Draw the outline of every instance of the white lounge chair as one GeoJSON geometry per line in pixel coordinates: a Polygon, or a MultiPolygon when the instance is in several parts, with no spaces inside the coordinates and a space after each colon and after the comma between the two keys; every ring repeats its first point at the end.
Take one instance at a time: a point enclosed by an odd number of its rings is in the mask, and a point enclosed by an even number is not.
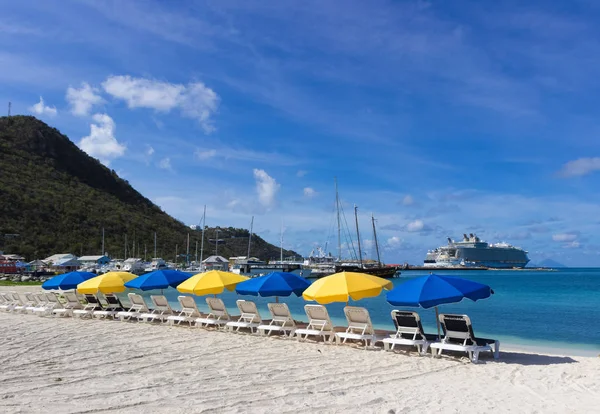
{"type": "Polygon", "coordinates": [[[347,340],[364,341],[365,349],[374,345],[376,338],[373,326],[367,309],[361,307],[345,306],[344,311],[348,325],[345,332],[338,332],[334,335],[337,343],[346,343],[347,340]]]}
{"type": "Polygon", "coordinates": [[[12,297],[8,298],[10,297],[4,292],[0,292],[0,310],[6,311],[12,302],[12,297]]]}
{"type": "Polygon", "coordinates": [[[283,303],[268,303],[268,307],[272,317],[271,322],[267,325],[258,325],[258,331],[268,336],[274,332],[282,332],[284,336],[293,337],[297,327],[294,320],[291,315],[287,304],[283,303]]]}
{"type": "Polygon", "coordinates": [[[432,354],[440,356],[444,350],[468,352],[470,361],[474,363],[478,362],[479,353],[483,351],[488,351],[493,352],[494,359],[498,359],[500,343],[496,340],[475,337],[470,319],[467,315],[439,314],[439,320],[444,332],[444,337],[440,342],[431,344],[432,354]]]}
{"type": "Polygon", "coordinates": [[[177,324],[181,324],[183,322],[187,322],[191,326],[201,314],[193,297],[189,296],[178,296],[178,300],[181,306],[181,310],[179,315],[172,315],[167,317],[167,323],[171,325],[177,324]]]}
{"type": "Polygon", "coordinates": [[[121,303],[119,299],[116,295],[111,293],[104,294],[104,296],[107,304],[101,310],[97,310],[93,311],[92,316],[99,319],[107,318],[111,318],[115,319],[117,314],[122,311],[124,311],[123,305],[121,303]]]}
{"type": "Polygon", "coordinates": [[[13,299],[13,303],[12,307],[8,310],[11,312],[20,312],[26,307],[24,302],[20,294],[16,292],[12,293],[13,299]]]}
{"type": "Polygon", "coordinates": [[[32,311],[39,316],[53,316],[53,309],[59,309],[63,307],[61,303],[58,298],[58,294],[54,292],[46,292],[45,295],[47,302],[41,306],[32,311]]]}
{"type": "Polygon", "coordinates": [[[35,303],[31,308],[27,309],[28,313],[32,313],[32,314],[36,313],[36,310],[38,310],[44,307],[48,304],[48,301],[46,297],[45,292],[39,292],[34,294],[35,303]]]}
{"type": "Polygon", "coordinates": [[[25,298],[24,302],[24,306],[21,310],[22,313],[27,313],[32,312],[35,307],[36,307],[38,303],[36,293],[27,292],[25,293],[24,294],[25,298]]]}
{"type": "Polygon", "coordinates": [[[241,300],[237,300],[236,304],[241,314],[237,321],[230,321],[224,326],[232,332],[238,333],[242,329],[250,329],[251,334],[262,324],[262,320],[258,311],[255,303],[251,301],[241,300]]]}
{"type": "Polygon", "coordinates": [[[209,314],[205,317],[200,317],[195,320],[197,327],[205,327],[214,326],[217,328],[224,326],[232,320],[222,300],[218,298],[207,297],[206,302],[209,309],[209,314]]]}
{"type": "Polygon", "coordinates": [[[417,347],[418,352],[422,355],[426,354],[431,343],[438,341],[437,335],[426,334],[423,329],[419,314],[416,312],[408,311],[392,310],[391,315],[392,319],[396,327],[396,333],[382,340],[385,351],[393,351],[396,345],[407,346],[413,346],[417,347]]]}
{"type": "Polygon", "coordinates": [[[66,302],[62,308],[54,309],[52,310],[52,314],[60,317],[64,317],[73,316],[73,311],[77,309],[83,309],[83,307],[78,296],[75,292],[64,292],[63,296],[66,302]]]}
{"type": "Polygon", "coordinates": [[[15,307],[20,306],[22,306],[22,302],[20,296],[17,292],[12,291],[4,294],[7,302],[6,305],[2,306],[1,309],[5,311],[10,312],[14,311],[15,307]]]}
{"type": "Polygon", "coordinates": [[[88,317],[92,318],[94,311],[102,310],[103,309],[102,305],[96,295],[90,294],[85,294],[84,297],[87,303],[84,305],[83,309],[79,309],[73,310],[72,315],[73,317],[84,318],[88,317]]]}
{"type": "Polygon", "coordinates": [[[129,293],[128,296],[130,303],[130,308],[126,311],[117,312],[116,318],[122,321],[127,321],[133,318],[139,318],[142,314],[151,312],[146,303],[141,295],[134,293],[129,293]]]}
{"type": "Polygon", "coordinates": [[[161,295],[151,295],[151,301],[153,302],[154,308],[150,313],[144,313],[139,316],[139,319],[145,322],[150,322],[155,321],[164,322],[167,318],[167,317],[176,314],[170,306],[165,296],[161,295]]]}
{"type": "Polygon", "coordinates": [[[330,342],[334,339],[335,333],[334,328],[326,308],[322,305],[305,305],[304,309],[309,320],[309,322],[306,328],[298,328],[295,332],[296,337],[300,340],[305,340],[310,336],[321,337],[330,342]]]}
{"type": "Polygon", "coordinates": [[[35,303],[33,296],[30,292],[25,292],[22,296],[18,295],[19,297],[18,303],[12,308],[13,313],[14,312],[25,313],[27,308],[31,306],[35,303]]]}

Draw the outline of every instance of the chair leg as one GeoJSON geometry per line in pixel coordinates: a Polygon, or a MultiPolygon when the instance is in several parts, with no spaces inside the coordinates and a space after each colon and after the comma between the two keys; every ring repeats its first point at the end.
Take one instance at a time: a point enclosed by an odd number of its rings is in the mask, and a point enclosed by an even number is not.
{"type": "Polygon", "coordinates": [[[499,341],[495,341],[494,348],[494,359],[499,359],[499,355],[500,343],[499,341]]]}

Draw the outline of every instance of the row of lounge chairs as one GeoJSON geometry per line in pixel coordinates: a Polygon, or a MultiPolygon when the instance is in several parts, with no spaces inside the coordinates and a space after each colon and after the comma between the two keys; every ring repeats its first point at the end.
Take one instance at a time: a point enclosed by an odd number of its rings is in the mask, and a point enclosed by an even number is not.
{"type": "Polygon", "coordinates": [[[343,308],[348,323],[345,331],[336,331],[325,307],[321,305],[305,305],[305,311],[309,321],[306,327],[298,327],[285,303],[268,303],[271,320],[267,323],[263,321],[254,302],[243,300],[236,301],[241,316],[233,318],[228,312],[222,300],[218,298],[206,297],[209,314],[203,316],[192,296],[181,296],[177,297],[182,310],[173,310],[163,295],[154,295],[150,297],[152,304],[149,308],[143,297],[135,293],[128,293],[130,306],[126,309],[117,296],[112,294],[105,294],[103,300],[94,295],[80,296],[74,292],[63,292],[64,304],[55,292],[35,293],[24,293],[24,300],[16,293],[0,293],[0,310],[35,314],[42,316],[105,318],[123,321],[158,322],[176,326],[186,322],[190,326],[221,329],[236,332],[247,331],[267,336],[278,334],[303,341],[310,338],[338,344],[350,341],[363,341],[365,348],[372,347],[381,340],[385,351],[391,351],[400,346],[415,347],[422,356],[430,349],[432,354],[439,356],[444,351],[468,352],[471,362],[477,362],[480,352],[491,351],[496,360],[499,356],[499,341],[475,337],[470,319],[467,315],[439,314],[439,321],[444,333],[443,338],[425,333],[418,312],[394,310],[391,314],[396,328],[396,333],[383,338],[377,336],[366,308],[350,306],[343,308]]]}

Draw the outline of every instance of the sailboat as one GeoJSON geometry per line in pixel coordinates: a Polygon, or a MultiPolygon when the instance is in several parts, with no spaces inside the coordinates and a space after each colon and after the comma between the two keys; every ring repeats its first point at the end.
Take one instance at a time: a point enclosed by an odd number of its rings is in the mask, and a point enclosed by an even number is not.
{"type": "Polygon", "coordinates": [[[373,237],[377,254],[377,262],[363,262],[362,255],[361,242],[358,221],[358,208],[355,204],[354,209],[356,229],[358,249],[358,261],[341,261],[341,246],[340,225],[341,225],[339,213],[340,208],[339,197],[337,189],[337,179],[336,182],[336,200],[338,231],[338,244],[339,254],[338,261],[335,266],[335,273],[345,271],[366,273],[383,278],[389,278],[398,277],[400,268],[395,266],[387,266],[382,263],[380,255],[375,224],[375,219],[372,214],[373,237]]]}

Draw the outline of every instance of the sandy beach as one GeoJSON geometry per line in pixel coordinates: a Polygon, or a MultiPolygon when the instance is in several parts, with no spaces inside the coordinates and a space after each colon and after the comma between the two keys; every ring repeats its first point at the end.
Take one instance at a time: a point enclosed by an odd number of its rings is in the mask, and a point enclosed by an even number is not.
{"type": "MultiPolygon", "coordinates": [[[[503,351],[498,362],[485,355],[477,365],[455,358],[438,359],[344,346],[327,345],[179,327],[112,321],[63,319],[1,312],[0,361],[0,411],[10,413],[81,413],[104,412],[134,413],[139,411],[165,413],[239,412],[363,412],[386,413],[415,412],[542,412],[546,413],[587,412],[600,403],[600,358],[556,356],[503,351]]],[[[36,290],[22,287],[1,290],[36,290]]]]}

